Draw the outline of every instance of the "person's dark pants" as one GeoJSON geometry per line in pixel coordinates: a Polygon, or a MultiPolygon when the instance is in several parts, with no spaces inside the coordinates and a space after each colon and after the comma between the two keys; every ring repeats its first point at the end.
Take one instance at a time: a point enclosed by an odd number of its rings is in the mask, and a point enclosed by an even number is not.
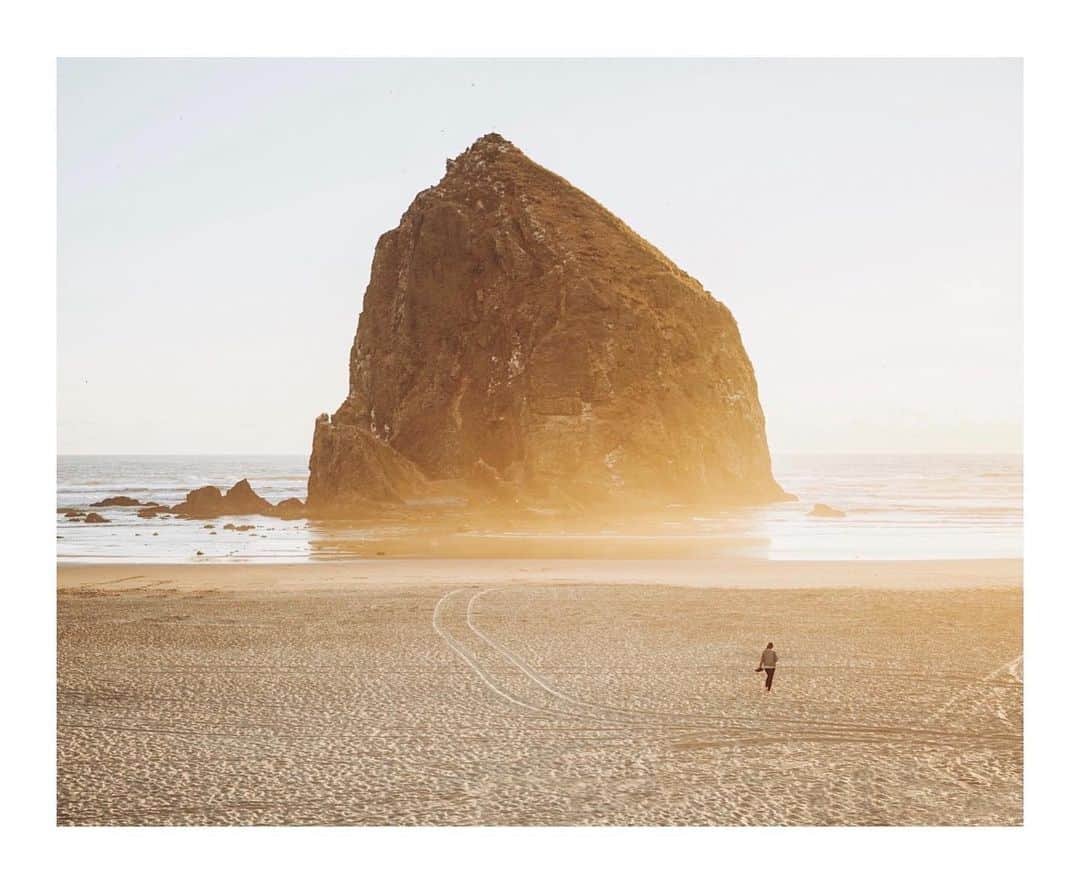
{"type": "Polygon", "coordinates": [[[771,691],[772,684],[773,678],[775,672],[775,668],[765,668],[766,679],[765,680],[765,687],[766,691],[771,691]]]}

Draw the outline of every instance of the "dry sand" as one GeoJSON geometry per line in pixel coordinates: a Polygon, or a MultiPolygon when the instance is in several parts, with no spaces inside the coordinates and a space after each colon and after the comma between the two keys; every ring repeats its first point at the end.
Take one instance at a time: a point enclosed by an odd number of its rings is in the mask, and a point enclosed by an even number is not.
{"type": "Polygon", "coordinates": [[[1019,824],[1022,820],[1021,564],[1013,561],[927,562],[617,562],[391,560],[311,565],[62,566],[58,573],[58,823],[66,824],[1019,824]],[[765,640],[774,640],[781,659],[773,694],[766,696],[755,666],[765,640]]]}

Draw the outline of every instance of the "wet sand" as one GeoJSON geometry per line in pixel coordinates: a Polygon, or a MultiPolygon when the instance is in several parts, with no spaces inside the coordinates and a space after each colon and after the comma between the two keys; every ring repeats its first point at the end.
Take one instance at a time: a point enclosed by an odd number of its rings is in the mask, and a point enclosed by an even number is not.
{"type": "Polygon", "coordinates": [[[494,561],[391,560],[307,565],[64,565],[58,569],[58,823],[79,824],[1015,824],[1022,822],[1022,603],[1020,562],[494,561]],[[771,696],[753,669],[766,639],[775,641],[781,664],[771,696]]]}

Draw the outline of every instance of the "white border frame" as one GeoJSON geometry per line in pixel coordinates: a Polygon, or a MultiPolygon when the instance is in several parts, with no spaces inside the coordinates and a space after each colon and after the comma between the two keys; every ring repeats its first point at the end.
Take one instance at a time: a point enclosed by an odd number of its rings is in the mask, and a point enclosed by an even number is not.
{"type": "Polygon", "coordinates": [[[686,3],[551,2],[523,7],[504,2],[380,4],[377,9],[354,3],[103,2],[49,2],[9,9],[3,58],[7,129],[4,152],[7,330],[3,346],[8,470],[16,470],[3,512],[9,568],[5,658],[14,694],[5,711],[10,780],[4,797],[5,823],[18,855],[37,871],[67,868],[77,875],[224,873],[315,874],[334,868],[396,874],[495,871],[547,876],[555,869],[658,875],[694,870],[762,873],[907,875],[920,867],[937,874],[958,869],[973,875],[1019,874],[1056,861],[1068,866],[1075,766],[1068,673],[1053,674],[1076,618],[1076,575],[1066,553],[1075,540],[1076,454],[1076,259],[1077,154],[1075,25],[1066,4],[982,2],[852,2],[686,3]],[[1010,830],[734,830],[130,830],[56,829],[55,770],[55,615],[53,509],[55,494],[55,58],[81,56],[692,56],[743,57],[1004,56],[1025,58],[1025,252],[1026,548],[1026,828],[1010,830]]]}

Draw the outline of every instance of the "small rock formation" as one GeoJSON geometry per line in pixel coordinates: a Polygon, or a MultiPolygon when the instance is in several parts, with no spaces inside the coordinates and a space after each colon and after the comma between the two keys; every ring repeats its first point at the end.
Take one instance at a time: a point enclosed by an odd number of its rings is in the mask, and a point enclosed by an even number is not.
{"type": "Polygon", "coordinates": [[[72,519],[82,518],[84,515],[84,513],[76,510],[69,510],[64,513],[65,518],[72,519]]]}
{"type": "Polygon", "coordinates": [[[826,504],[818,503],[809,511],[808,515],[816,517],[845,517],[845,513],[826,504]]]}
{"type": "Polygon", "coordinates": [[[255,493],[246,478],[238,482],[226,492],[224,499],[226,514],[242,515],[253,514],[264,514],[272,508],[272,504],[255,493]]]}
{"type": "Polygon", "coordinates": [[[174,514],[189,518],[209,518],[224,514],[224,498],[219,488],[215,486],[206,486],[189,492],[184,501],[170,509],[174,514]]]}
{"type": "Polygon", "coordinates": [[[305,503],[297,498],[288,498],[281,501],[274,506],[273,513],[276,517],[288,520],[304,517],[306,513],[305,503]]]}
{"type": "Polygon", "coordinates": [[[109,523],[110,520],[94,512],[89,512],[83,520],[86,523],[96,524],[97,523],[109,523]]]}
{"type": "Polygon", "coordinates": [[[255,493],[246,478],[238,482],[223,495],[216,486],[205,486],[190,492],[186,496],[185,501],[172,508],[172,512],[187,518],[214,518],[224,515],[269,514],[274,506],[255,493]]]}
{"type": "Polygon", "coordinates": [[[109,497],[97,502],[90,504],[93,507],[101,508],[102,507],[127,506],[137,506],[142,505],[139,500],[123,495],[119,496],[109,497]]]}
{"type": "Polygon", "coordinates": [[[396,227],[379,238],[350,359],[348,397],[333,416],[321,415],[315,423],[307,503],[312,515],[337,515],[431,496],[438,482],[456,481],[502,505],[538,504],[566,509],[657,507],[670,502],[755,503],[786,498],[774,479],[753,369],[730,311],[696,281],[594,200],[530,159],[498,134],[488,134],[451,162],[439,184],[418,194],[396,227]]]}

